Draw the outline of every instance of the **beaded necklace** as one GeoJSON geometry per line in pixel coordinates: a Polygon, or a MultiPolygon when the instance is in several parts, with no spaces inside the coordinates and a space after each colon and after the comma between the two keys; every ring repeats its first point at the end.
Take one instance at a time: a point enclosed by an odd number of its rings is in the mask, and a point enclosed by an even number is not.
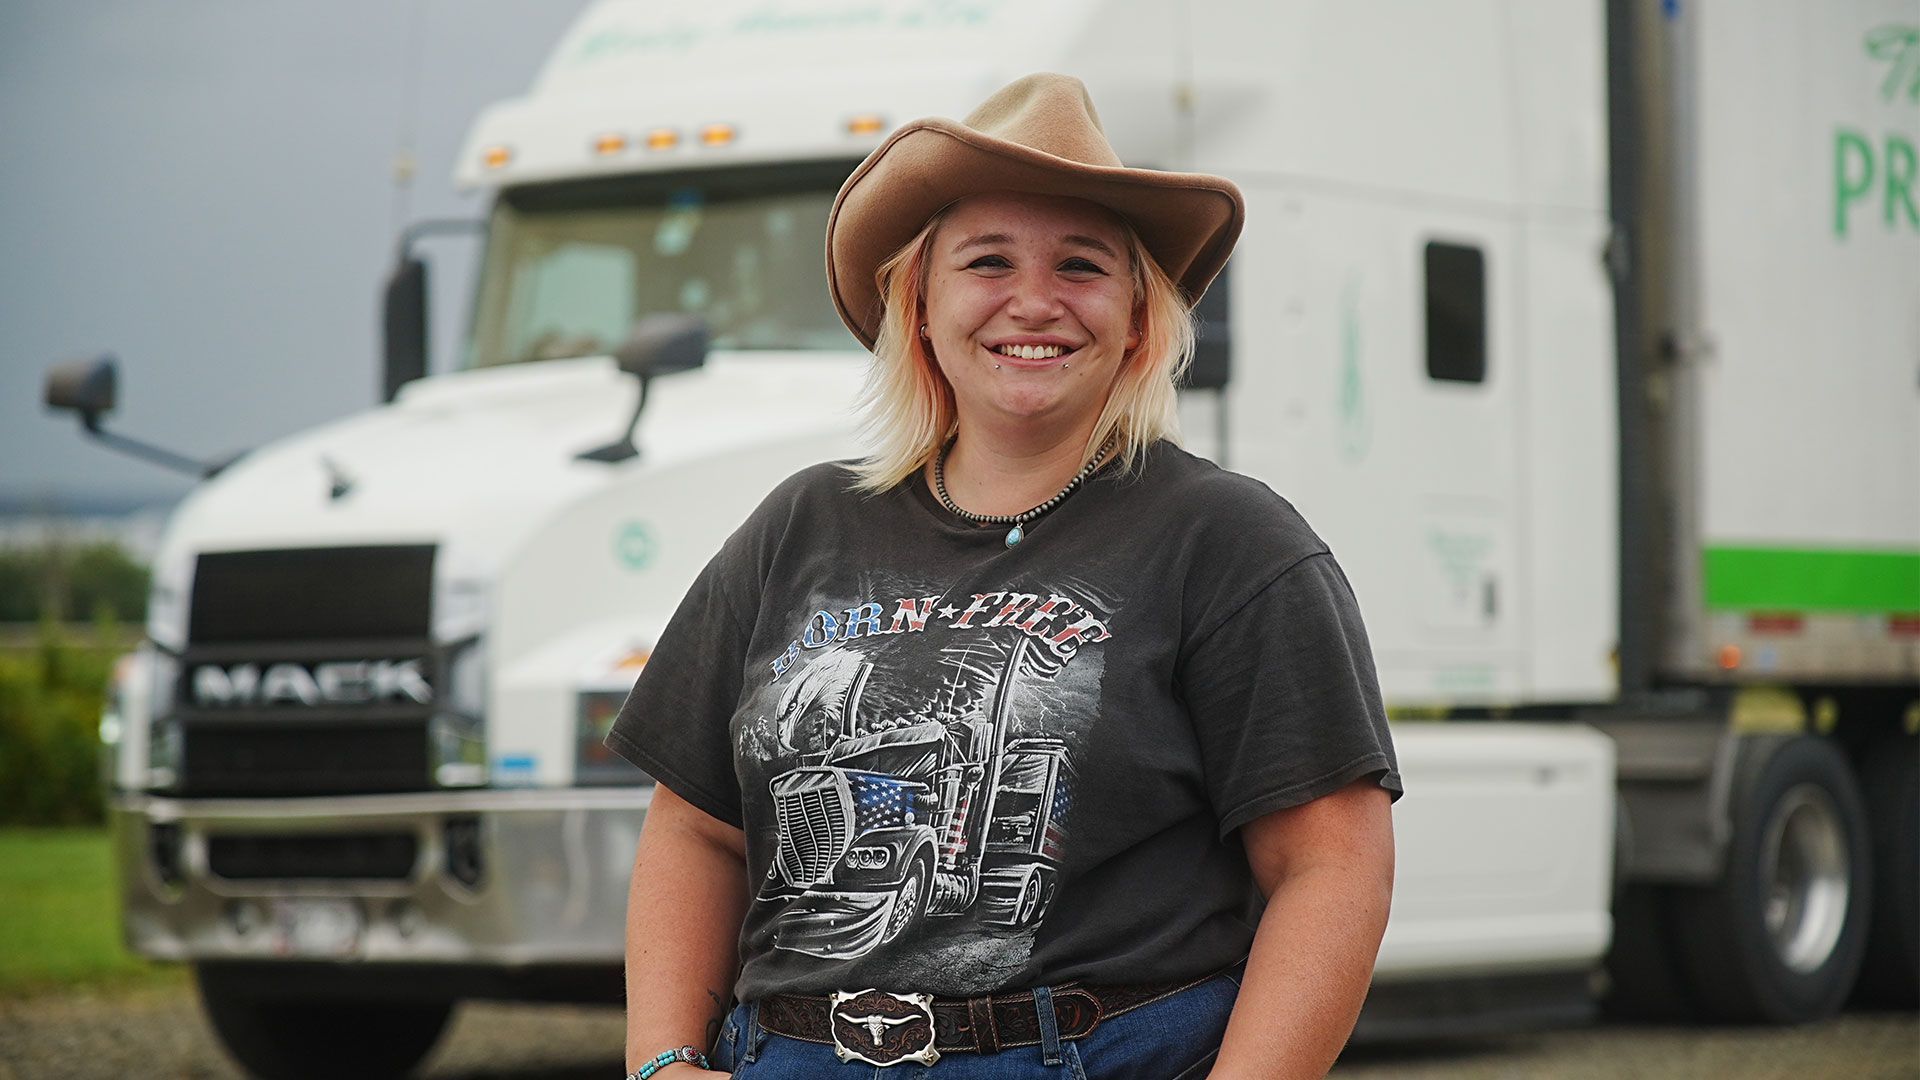
{"type": "Polygon", "coordinates": [[[950,497],[944,481],[944,467],[955,440],[950,439],[942,448],[936,460],[934,477],[936,492],[940,502],[950,512],[975,525],[1013,525],[1005,539],[1006,546],[1011,549],[1025,538],[1024,526],[1060,503],[1102,464],[1114,447],[1118,433],[1114,431],[1091,460],[1056,494],[1042,503],[1022,513],[1011,515],[981,515],[962,509],[950,497]]]}

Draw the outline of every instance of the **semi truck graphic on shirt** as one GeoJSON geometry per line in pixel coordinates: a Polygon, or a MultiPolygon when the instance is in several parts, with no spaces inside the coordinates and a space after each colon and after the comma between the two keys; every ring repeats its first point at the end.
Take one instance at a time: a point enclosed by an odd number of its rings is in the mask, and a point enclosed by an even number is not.
{"type": "Polygon", "coordinates": [[[774,706],[761,725],[772,730],[776,760],[799,762],[770,777],[778,844],[758,900],[780,905],[773,946],[826,958],[851,959],[906,938],[944,956],[977,944],[997,949],[1001,963],[1025,961],[1004,955],[1013,938],[1027,946],[1053,900],[1074,785],[1073,748],[1098,702],[1099,663],[1080,650],[1109,636],[1105,615],[1060,593],[980,593],[961,605],[926,596],[898,601],[891,624],[861,615],[886,610],[875,604],[816,612],[797,645],[815,655],[787,653],[761,698],[774,706]],[[822,648],[828,622],[833,622],[834,649],[822,648]]]}

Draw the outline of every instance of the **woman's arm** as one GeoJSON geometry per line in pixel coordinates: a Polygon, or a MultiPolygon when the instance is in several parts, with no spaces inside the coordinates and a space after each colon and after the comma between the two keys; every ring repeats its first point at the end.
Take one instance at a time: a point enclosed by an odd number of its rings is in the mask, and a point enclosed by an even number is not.
{"type": "Polygon", "coordinates": [[[1306,804],[1268,814],[1246,824],[1240,831],[1256,880],[1267,898],[1243,982],[1210,1080],[1270,1080],[1324,1077],[1344,1047],[1364,1001],[1387,920],[1392,891],[1394,855],[1389,793],[1367,778],[1306,804]]]}
{"type": "MultiPolygon", "coordinates": [[[[711,1047],[725,1017],[738,968],[737,939],[749,900],[746,881],[744,833],[686,802],[663,785],[656,787],[638,845],[629,895],[626,932],[627,1068],[631,1071],[663,1051],[689,1044],[703,1050],[711,1047]]],[[[675,1064],[663,1069],[657,1076],[705,1075],[691,1065],[675,1064]]]]}

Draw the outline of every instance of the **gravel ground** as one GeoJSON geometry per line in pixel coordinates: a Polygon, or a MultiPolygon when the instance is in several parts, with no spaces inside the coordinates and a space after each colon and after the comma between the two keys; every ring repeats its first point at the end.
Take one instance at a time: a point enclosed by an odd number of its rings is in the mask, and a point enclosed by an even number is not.
{"type": "MultiPolygon", "coordinates": [[[[1338,1080],[1372,1078],[1468,1080],[1551,1077],[1573,1080],[1648,1080],[1674,1078],[1920,1080],[1920,1020],[1909,1014],[1856,1014],[1800,1029],[1707,1029],[1625,1026],[1354,1050],[1332,1074],[1338,1080]]],[[[82,1080],[242,1078],[220,1052],[190,993],[171,989],[0,1001],[0,1080],[82,1080]]],[[[622,1017],[612,1008],[478,1004],[464,1007],[421,1075],[436,1080],[601,1080],[621,1075],[622,1017]]]]}

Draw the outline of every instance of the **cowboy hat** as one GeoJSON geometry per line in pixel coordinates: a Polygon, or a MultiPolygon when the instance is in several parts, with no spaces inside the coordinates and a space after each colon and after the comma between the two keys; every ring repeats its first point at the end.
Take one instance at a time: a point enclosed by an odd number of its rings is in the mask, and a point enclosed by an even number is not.
{"type": "Polygon", "coordinates": [[[873,347],[883,312],[876,269],[947,205],[972,194],[1001,191],[1077,197],[1109,208],[1129,221],[1156,262],[1194,304],[1225,264],[1244,222],[1244,201],[1236,185],[1221,177],[1124,167],[1108,142],[1083,82],[1070,76],[1042,73],[1025,77],[998,91],[962,122],[930,117],[903,125],[857,167],[837,194],[827,225],[827,272],[830,291],[842,319],[864,345],[873,347]]]}

